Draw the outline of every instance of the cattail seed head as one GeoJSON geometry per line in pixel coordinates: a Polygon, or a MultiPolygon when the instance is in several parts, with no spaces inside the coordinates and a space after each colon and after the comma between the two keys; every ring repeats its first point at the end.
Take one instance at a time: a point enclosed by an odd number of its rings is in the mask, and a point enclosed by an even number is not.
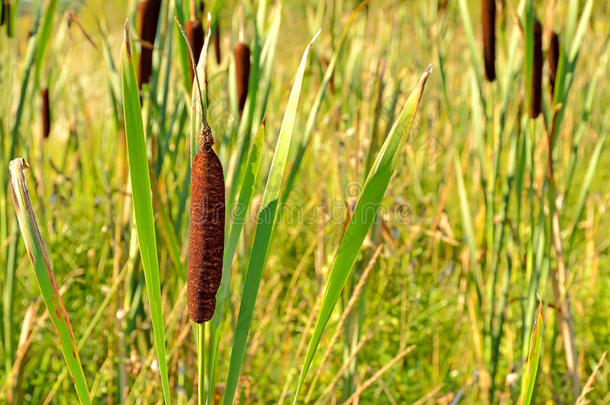
{"type": "Polygon", "coordinates": [[[143,42],[141,48],[141,52],[138,70],[138,85],[141,90],[142,84],[149,82],[152,74],[152,58],[154,42],[156,34],[161,5],[161,0],[144,0],[139,3],[140,31],[140,37],[143,42]]]}
{"type": "Polygon", "coordinates": [[[51,124],[50,119],[49,94],[48,88],[41,89],[41,109],[42,131],[42,135],[44,139],[48,138],[50,133],[51,124]]]}
{"type": "Polygon", "coordinates": [[[533,26],[533,49],[531,86],[530,99],[530,118],[537,118],[541,111],[541,93],[542,71],[543,64],[542,41],[542,24],[535,18],[533,26]]]}
{"type": "Polygon", "coordinates": [[[495,0],[483,0],[482,9],[483,42],[485,72],[486,78],[489,82],[493,82],[496,78],[495,69],[495,30],[496,8],[496,4],[495,0]]]}
{"type": "MultiPolygon", "coordinates": [[[[186,22],[185,28],[188,40],[194,55],[195,64],[197,64],[199,60],[200,56],[204,43],[204,30],[202,24],[198,19],[192,19],[186,22]]],[[[189,63],[191,82],[192,85],[194,79],[194,75],[193,66],[189,63]]]]}
{"type": "Polygon", "coordinates": [[[245,44],[240,42],[235,46],[234,53],[236,68],[236,78],[238,102],[240,114],[242,113],[246,100],[248,92],[250,69],[250,48],[245,44]]]}
{"type": "Polygon", "coordinates": [[[220,25],[219,21],[217,21],[213,41],[214,48],[215,52],[215,56],[217,64],[221,64],[221,57],[220,36],[220,25]]]}
{"type": "Polygon", "coordinates": [[[549,68],[549,82],[550,86],[551,98],[553,98],[557,71],[559,60],[560,46],[558,33],[552,32],[549,45],[548,54],[547,53],[549,68]]]}
{"type": "Polygon", "coordinates": [[[4,0],[0,3],[0,27],[4,25],[6,20],[8,20],[8,14],[9,8],[8,4],[6,4],[4,0]]]}
{"type": "Polygon", "coordinates": [[[224,244],[225,210],[225,191],[223,169],[219,159],[209,143],[205,143],[194,157],[192,165],[190,221],[188,276],[187,283],[188,307],[191,319],[197,323],[202,323],[211,319],[214,313],[216,301],[215,297],[221,281],[224,244]]]}

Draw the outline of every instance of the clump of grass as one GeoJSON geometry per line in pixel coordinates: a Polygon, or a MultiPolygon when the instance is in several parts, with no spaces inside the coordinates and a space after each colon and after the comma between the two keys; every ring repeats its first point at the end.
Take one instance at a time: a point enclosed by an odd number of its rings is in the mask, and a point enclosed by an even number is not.
{"type": "Polygon", "coordinates": [[[237,94],[240,116],[242,114],[245,104],[248,92],[249,80],[251,64],[250,63],[250,48],[244,43],[241,42],[236,45],[234,50],[237,90],[237,94]]]}
{"type": "Polygon", "coordinates": [[[495,29],[496,7],[495,0],[483,0],[482,11],[483,42],[485,73],[486,79],[490,82],[494,81],[496,77],[495,68],[495,29]]]}
{"type": "Polygon", "coordinates": [[[541,97],[542,75],[543,58],[542,47],[542,26],[539,20],[535,18],[533,26],[533,51],[531,85],[531,94],[529,114],[531,118],[536,119],[541,112],[541,97]]]}
{"type": "Polygon", "coordinates": [[[559,60],[560,47],[558,34],[556,32],[552,32],[549,45],[547,56],[549,68],[549,82],[551,95],[551,99],[553,97],[559,60]]]}
{"type": "Polygon", "coordinates": [[[44,139],[48,138],[50,133],[51,125],[50,115],[49,98],[49,92],[48,87],[41,90],[41,109],[42,131],[42,135],[44,139]]]}
{"type": "Polygon", "coordinates": [[[161,5],[161,0],[144,0],[139,3],[140,33],[140,37],[142,44],[138,70],[138,85],[141,90],[142,85],[149,82],[152,74],[152,55],[161,5]]]}

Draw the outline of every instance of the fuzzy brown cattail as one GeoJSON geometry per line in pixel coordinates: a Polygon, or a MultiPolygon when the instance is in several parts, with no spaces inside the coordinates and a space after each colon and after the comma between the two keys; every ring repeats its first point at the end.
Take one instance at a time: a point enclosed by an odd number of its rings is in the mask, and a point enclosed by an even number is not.
{"type": "Polygon", "coordinates": [[[250,48],[245,44],[240,42],[235,46],[234,53],[236,69],[236,73],[237,95],[240,114],[242,113],[246,100],[248,92],[250,69],[250,48]]]}
{"type": "Polygon", "coordinates": [[[144,0],[139,3],[140,31],[140,38],[142,42],[138,73],[138,85],[141,90],[142,85],[149,82],[152,74],[152,61],[154,42],[156,34],[161,5],[161,0],[144,0]]]}
{"type": "Polygon", "coordinates": [[[8,4],[7,5],[5,1],[2,1],[0,4],[0,27],[4,25],[5,22],[8,18],[7,19],[8,4]]]}
{"type": "Polygon", "coordinates": [[[482,9],[483,44],[485,72],[486,78],[489,82],[493,82],[496,78],[495,69],[495,30],[496,8],[496,4],[495,0],[483,0],[482,9]]]}
{"type": "Polygon", "coordinates": [[[220,36],[220,25],[219,21],[217,21],[213,41],[214,48],[215,52],[215,56],[217,64],[221,64],[221,57],[220,36]]]}
{"type": "Polygon", "coordinates": [[[215,297],[221,281],[224,244],[225,210],[225,191],[223,169],[220,161],[211,146],[211,142],[206,142],[201,146],[192,163],[189,249],[188,277],[187,288],[189,313],[192,320],[197,323],[202,323],[211,319],[214,313],[216,301],[215,297]]]}
{"type": "MultiPolygon", "coordinates": [[[[197,64],[199,60],[201,51],[203,47],[204,43],[204,30],[202,24],[198,19],[192,19],[187,22],[185,28],[188,40],[192,50],[195,61],[195,64],[197,64]]],[[[190,69],[191,85],[194,79],[194,75],[193,66],[189,65],[190,69]]]]}
{"type": "Polygon", "coordinates": [[[541,89],[543,60],[542,45],[542,24],[535,18],[533,26],[533,48],[531,85],[530,98],[530,108],[529,112],[531,118],[537,118],[541,111],[541,89]]]}
{"type": "Polygon", "coordinates": [[[549,45],[548,54],[547,53],[549,68],[549,82],[550,86],[551,98],[553,98],[557,71],[559,60],[560,47],[559,42],[559,38],[558,33],[552,32],[549,45]]]}
{"type": "Polygon", "coordinates": [[[41,90],[41,109],[42,131],[42,135],[44,139],[48,138],[50,133],[51,124],[50,119],[49,94],[48,88],[46,87],[41,90]]]}

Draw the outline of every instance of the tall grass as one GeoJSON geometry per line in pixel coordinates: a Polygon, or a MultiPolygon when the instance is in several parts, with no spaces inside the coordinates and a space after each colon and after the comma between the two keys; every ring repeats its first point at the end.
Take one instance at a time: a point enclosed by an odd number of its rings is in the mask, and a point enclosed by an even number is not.
{"type": "Polygon", "coordinates": [[[132,46],[124,43],[123,20],[138,21],[138,0],[126,5],[92,0],[80,5],[56,1],[11,2],[9,18],[0,30],[0,166],[8,170],[0,197],[0,253],[2,300],[1,403],[30,403],[178,403],[469,403],[608,402],[607,349],[608,252],[604,231],[608,226],[607,148],[609,122],[602,108],[608,103],[608,5],[590,0],[377,2],[323,1],[207,1],[203,17],[198,2],[161,1],[156,26],[144,39],[131,30],[132,46]],[[225,171],[226,219],[222,275],[213,317],[206,325],[193,326],[187,314],[187,275],[191,162],[198,149],[202,113],[214,132],[215,150],[225,171]],[[185,25],[195,17],[204,29],[209,11],[209,30],[196,65],[203,96],[193,87],[190,55],[174,19],[185,25]],[[136,66],[140,52],[150,57],[149,82],[139,90],[136,66]],[[52,135],[43,141],[45,120],[40,93],[48,87],[52,135]],[[424,81],[416,85],[420,71],[431,63],[435,66],[418,109],[424,81]],[[248,47],[250,67],[231,51],[238,43],[248,47]],[[19,219],[11,201],[11,178],[17,180],[19,219]],[[209,47],[217,32],[223,55],[217,61],[209,47]],[[33,165],[27,173],[28,203],[19,155],[33,165]],[[303,49],[321,26],[316,42],[303,49]],[[540,96],[535,115],[529,109],[540,96]]]}

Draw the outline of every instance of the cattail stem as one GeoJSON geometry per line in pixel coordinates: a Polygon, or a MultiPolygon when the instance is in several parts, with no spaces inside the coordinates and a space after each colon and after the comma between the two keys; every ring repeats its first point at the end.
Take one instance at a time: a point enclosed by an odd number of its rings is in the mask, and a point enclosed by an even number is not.
{"type": "Polygon", "coordinates": [[[489,82],[493,82],[496,78],[495,67],[495,30],[496,8],[496,4],[495,0],[483,0],[482,9],[483,42],[485,72],[486,78],[489,82]]]}
{"type": "Polygon", "coordinates": [[[533,49],[531,85],[530,98],[530,108],[529,112],[532,119],[537,118],[541,111],[541,93],[542,71],[543,64],[542,41],[542,24],[535,18],[533,26],[533,49]]]}
{"type": "Polygon", "coordinates": [[[41,90],[41,108],[42,130],[42,137],[45,139],[49,137],[51,125],[50,116],[49,96],[49,92],[46,86],[45,88],[41,90]]]}
{"type": "Polygon", "coordinates": [[[234,50],[237,91],[238,105],[239,107],[240,117],[243,111],[248,93],[250,70],[251,67],[250,62],[250,48],[244,43],[241,42],[236,45],[234,50]]]}

